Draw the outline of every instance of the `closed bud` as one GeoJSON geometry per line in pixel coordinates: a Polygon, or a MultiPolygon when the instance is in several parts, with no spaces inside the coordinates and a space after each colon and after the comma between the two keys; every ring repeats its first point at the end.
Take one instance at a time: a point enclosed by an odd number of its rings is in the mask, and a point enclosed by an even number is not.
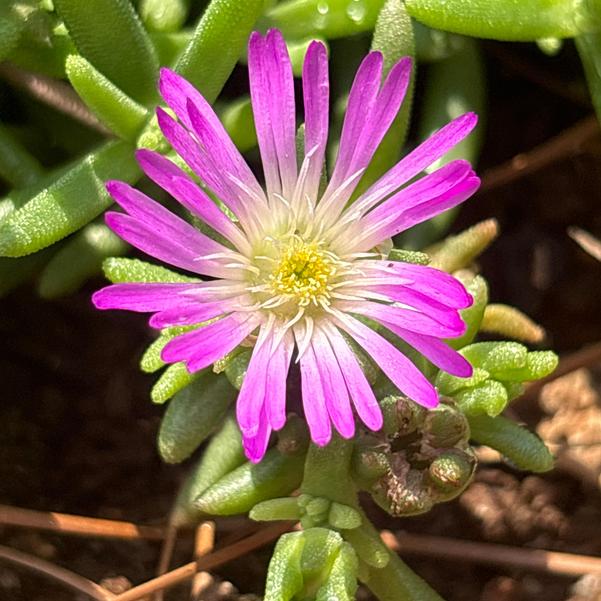
{"type": "Polygon", "coordinates": [[[469,435],[469,426],[466,417],[458,410],[454,406],[442,403],[436,409],[429,411],[426,416],[423,428],[424,436],[424,440],[430,447],[439,448],[448,448],[468,439],[469,435]]]}
{"type": "Polygon", "coordinates": [[[415,432],[420,427],[424,420],[428,411],[406,397],[400,396],[388,396],[381,401],[381,405],[384,421],[384,430],[386,434],[390,436],[401,437],[415,432]]]}
{"type": "Polygon", "coordinates": [[[454,449],[445,452],[438,456],[430,465],[428,472],[430,479],[436,488],[444,493],[451,494],[451,498],[445,495],[445,500],[455,497],[465,488],[472,478],[475,468],[476,462],[474,456],[458,449],[454,449]]]}

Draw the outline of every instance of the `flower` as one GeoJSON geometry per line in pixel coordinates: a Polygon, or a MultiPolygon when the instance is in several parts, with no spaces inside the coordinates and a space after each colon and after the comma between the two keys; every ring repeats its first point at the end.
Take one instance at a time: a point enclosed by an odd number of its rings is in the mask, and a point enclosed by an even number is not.
{"type": "Polygon", "coordinates": [[[198,326],[168,342],[161,354],[166,362],[185,362],[190,373],[206,368],[244,343],[255,345],[237,401],[237,416],[248,458],[257,462],[264,455],[271,432],[282,428],[286,419],[286,382],[292,358],[300,363],[303,409],[314,443],[326,446],[334,428],[346,439],[355,433],[354,411],[366,426],[374,431],[382,427],[382,412],[349,341],[354,340],[404,394],[423,406],[437,406],[437,390],[409,359],[375,329],[385,327],[443,370],[462,377],[471,375],[471,365],[441,340],[462,335],[466,329],[458,311],[469,306],[473,299],[453,276],[426,266],[387,260],[383,245],[400,232],[464,201],[479,187],[479,179],[466,161],[456,160],[417,180],[412,180],[467,135],[476,124],[476,115],[468,113],[450,122],[400,161],[351,204],[351,195],[399,109],[410,79],[411,60],[406,57],[393,66],[382,85],[383,55],[370,52],[359,66],[349,97],[336,164],[324,192],[320,190],[328,132],[329,92],[327,55],[324,45],[314,41],[307,50],[302,76],[304,111],[304,159],[297,163],[294,82],[286,47],[280,31],[270,30],[265,37],[255,32],[250,38],[248,56],[251,96],[266,186],[264,191],[206,100],[189,82],[168,69],[162,69],[158,89],[177,120],[167,111],[157,108],[158,125],[175,151],[228,210],[222,210],[193,179],[166,157],[144,148],[135,155],[145,174],[221,237],[209,236],[124,182],[108,181],[107,190],[126,213],[107,212],[106,223],[122,238],[154,258],[210,279],[193,283],[121,283],[96,291],[93,300],[97,308],[152,312],[150,323],[155,328],[186,325],[198,326]]]}

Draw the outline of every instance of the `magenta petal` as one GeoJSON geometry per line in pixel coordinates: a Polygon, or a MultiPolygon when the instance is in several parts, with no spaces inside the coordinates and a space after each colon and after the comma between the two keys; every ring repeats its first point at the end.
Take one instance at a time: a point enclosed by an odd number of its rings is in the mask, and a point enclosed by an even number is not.
{"type": "Polygon", "coordinates": [[[244,434],[251,437],[256,435],[260,426],[259,418],[265,399],[267,375],[271,352],[271,332],[267,330],[267,326],[263,326],[260,332],[251,357],[237,401],[236,410],[238,424],[244,434]]]}
{"type": "Polygon", "coordinates": [[[412,287],[426,296],[434,298],[444,304],[449,304],[455,308],[462,309],[471,306],[473,299],[459,280],[447,273],[432,267],[396,261],[370,261],[361,263],[361,267],[370,264],[382,270],[377,277],[384,281],[386,277],[391,285],[399,284],[403,286],[412,287]]]}
{"type": "Polygon", "coordinates": [[[315,151],[310,160],[311,164],[308,174],[305,189],[309,198],[315,198],[317,195],[327,142],[329,122],[329,87],[327,50],[322,42],[312,41],[305,56],[302,75],[305,125],[305,155],[314,150],[315,151]]]}
{"type": "Polygon", "coordinates": [[[301,390],[305,415],[313,442],[319,446],[324,446],[328,444],[331,439],[331,425],[326,406],[325,396],[316,358],[310,344],[300,358],[301,382],[301,390]]]}
{"type": "Polygon", "coordinates": [[[239,217],[244,213],[244,207],[227,179],[214,163],[210,155],[202,149],[187,130],[160,107],[157,110],[157,120],[163,134],[177,153],[203,182],[219,197],[222,202],[239,217]]]}
{"type": "Polygon", "coordinates": [[[336,357],[331,348],[328,339],[320,330],[316,327],[312,347],[318,359],[318,367],[321,377],[326,405],[330,418],[336,429],[343,438],[351,438],[355,432],[355,424],[346,383],[337,361],[336,357]]]}
{"type": "Polygon", "coordinates": [[[182,219],[173,214],[167,209],[138,190],[123,182],[115,181],[110,181],[105,185],[108,191],[118,204],[140,223],[155,231],[157,235],[166,239],[170,238],[187,247],[199,254],[207,254],[228,251],[226,247],[213,240],[182,219]]]}
{"type": "Polygon", "coordinates": [[[379,404],[367,379],[353,352],[335,326],[325,324],[325,330],[345,380],[349,392],[360,419],[370,429],[376,431],[382,427],[383,419],[379,404]]]}
{"type": "Polygon", "coordinates": [[[441,322],[425,313],[395,305],[390,305],[368,301],[345,301],[338,304],[337,308],[342,311],[356,313],[378,321],[386,321],[411,331],[444,338],[456,337],[462,335],[465,331],[466,326],[457,311],[449,310],[446,314],[436,316],[445,320],[441,322]]]}
{"type": "Polygon", "coordinates": [[[174,305],[153,315],[149,321],[149,325],[154,328],[161,329],[168,327],[198,324],[218,317],[232,310],[232,305],[238,305],[238,302],[229,300],[201,303],[202,302],[188,300],[188,303],[184,305],[174,305]]]}
{"type": "Polygon", "coordinates": [[[473,374],[473,369],[470,363],[460,354],[438,338],[409,331],[386,322],[381,323],[423,355],[435,365],[444,371],[458,377],[469,377],[473,374]]]}
{"type": "Polygon", "coordinates": [[[199,284],[175,283],[122,283],[108,286],[94,293],[92,299],[96,308],[104,310],[109,309],[120,309],[141,312],[153,312],[172,307],[175,302],[185,302],[185,299],[179,299],[178,295],[182,292],[189,292],[197,289],[199,284]]]}
{"type": "Polygon", "coordinates": [[[254,436],[243,434],[243,445],[246,456],[253,463],[259,463],[265,454],[269,441],[272,430],[267,417],[265,407],[262,407],[259,419],[259,428],[257,432],[254,436]]]}
{"type": "Polygon", "coordinates": [[[438,395],[434,387],[412,362],[380,335],[365,325],[350,316],[341,314],[336,320],[339,326],[354,338],[360,346],[362,346],[399,390],[418,403],[429,408],[436,407],[439,402],[438,395]]]}
{"type": "Polygon", "coordinates": [[[256,129],[268,191],[282,194],[286,197],[291,198],[296,180],[297,171],[295,141],[296,130],[295,121],[295,106],[292,70],[285,43],[280,31],[270,30],[264,38],[256,32],[251,35],[248,50],[249,77],[252,103],[256,129]]]}
{"type": "Polygon", "coordinates": [[[160,73],[159,87],[162,95],[166,102],[173,110],[181,122],[190,130],[194,130],[197,122],[190,113],[190,105],[194,106],[194,112],[204,123],[203,129],[210,140],[210,145],[204,144],[207,151],[221,157],[224,161],[217,164],[218,171],[231,172],[243,181],[248,181],[251,188],[260,190],[260,186],[244,159],[231,139],[211,106],[195,87],[182,77],[169,69],[163,68],[160,73]]]}
{"type": "Polygon", "coordinates": [[[477,123],[478,117],[473,113],[466,113],[452,121],[434,133],[430,137],[411,152],[405,156],[391,169],[378,180],[355,202],[354,207],[365,210],[381,201],[389,193],[399,188],[443,156],[469,134],[477,123]]]}
{"type": "Polygon", "coordinates": [[[349,96],[346,113],[343,124],[338,154],[330,183],[324,196],[328,196],[346,179],[351,175],[350,171],[352,158],[356,148],[356,144],[366,122],[366,115],[370,114],[376,102],[382,75],[383,58],[381,52],[370,52],[363,60],[357,71],[349,96]]]}
{"type": "Polygon", "coordinates": [[[268,421],[273,429],[277,431],[285,425],[286,419],[286,382],[293,350],[294,348],[294,341],[292,335],[288,332],[276,350],[274,351],[269,363],[267,376],[265,406],[268,421]]]}
{"type": "Polygon", "coordinates": [[[223,357],[241,343],[257,326],[260,320],[256,315],[232,314],[206,326],[176,337],[165,346],[161,354],[162,359],[169,364],[182,361],[186,362],[188,370],[192,373],[210,365],[223,357]]]}
{"type": "Polygon", "coordinates": [[[187,176],[185,172],[168,159],[156,152],[145,149],[137,150],[136,157],[141,167],[148,177],[165,190],[193,214],[201,219],[216,231],[238,246],[244,238],[242,233],[239,229],[231,220],[201,188],[187,176]]]}
{"type": "Polygon", "coordinates": [[[223,277],[225,270],[215,262],[203,260],[200,254],[187,246],[181,245],[173,237],[161,235],[150,226],[135,219],[129,215],[113,212],[107,212],[104,217],[108,226],[120,237],[148,255],[174,266],[196,273],[216,277],[223,277]]]}

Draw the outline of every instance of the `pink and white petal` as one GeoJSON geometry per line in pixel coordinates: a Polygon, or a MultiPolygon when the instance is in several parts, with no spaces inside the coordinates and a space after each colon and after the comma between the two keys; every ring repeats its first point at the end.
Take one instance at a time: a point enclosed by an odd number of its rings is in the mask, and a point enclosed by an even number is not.
{"type": "Polygon", "coordinates": [[[348,439],[355,434],[355,423],[346,383],[334,353],[327,338],[320,328],[316,325],[312,343],[314,354],[319,357],[318,366],[321,378],[327,410],[333,425],[342,437],[348,439]]]}
{"type": "Polygon", "coordinates": [[[364,123],[361,133],[356,142],[348,173],[355,172],[368,166],[376,150],[397,114],[404,98],[410,81],[412,65],[412,58],[406,57],[395,64],[391,69],[377,97],[372,111],[363,115],[364,123]]]}
{"type": "Polygon", "coordinates": [[[208,302],[200,302],[188,299],[186,303],[176,304],[153,315],[149,321],[150,326],[158,329],[162,329],[168,327],[199,324],[231,312],[239,310],[243,305],[245,297],[235,297],[232,298],[208,302]]]}
{"type": "Polygon", "coordinates": [[[436,198],[418,205],[405,212],[397,226],[397,233],[408,229],[460,204],[472,196],[479,189],[481,181],[480,178],[474,175],[469,177],[454,188],[436,198]]]}
{"type": "Polygon", "coordinates": [[[424,202],[396,216],[392,213],[387,220],[377,221],[376,216],[370,213],[362,221],[368,218],[371,224],[364,228],[361,238],[354,245],[355,252],[368,250],[391,238],[415,225],[431,218],[462,203],[475,193],[480,184],[480,179],[475,176],[469,176],[449,190],[434,198],[425,198],[424,202]]]}
{"type": "Polygon", "coordinates": [[[434,133],[425,141],[405,156],[393,167],[370,187],[353,205],[354,209],[364,212],[377,204],[392,192],[408,182],[422,171],[439,159],[468,135],[477,124],[477,115],[473,113],[467,113],[455,119],[434,133]]]}
{"type": "Polygon", "coordinates": [[[323,327],[337,360],[358,415],[362,422],[373,431],[377,431],[382,427],[383,419],[381,410],[374,393],[354,353],[335,326],[325,322],[323,327]]]}
{"type": "MultiPolygon", "coordinates": [[[[450,301],[446,299],[439,300],[424,294],[417,290],[408,286],[403,286],[391,284],[383,284],[375,285],[367,283],[363,288],[347,289],[360,296],[362,292],[365,298],[370,298],[370,293],[374,293],[375,300],[382,300],[388,302],[396,302],[413,308],[444,324],[448,319],[455,319],[457,314],[457,310],[464,307],[457,307],[449,306],[450,301]]],[[[345,292],[348,290],[343,288],[339,292],[345,292]]]]}
{"type": "MultiPolygon", "coordinates": [[[[319,446],[326,446],[332,438],[331,424],[326,405],[324,390],[321,378],[313,348],[310,344],[300,358],[301,388],[304,412],[313,442],[319,446]]],[[[299,345],[299,337],[295,328],[295,336],[299,345]]],[[[303,334],[299,332],[301,341],[303,334]]]]}
{"type": "Polygon", "coordinates": [[[365,283],[373,283],[371,279],[374,275],[378,279],[377,283],[385,283],[412,287],[424,295],[434,298],[440,302],[461,309],[471,306],[473,299],[461,282],[450,274],[432,267],[396,261],[367,260],[357,262],[357,267],[366,274],[365,283]]]}
{"type": "Polygon", "coordinates": [[[122,208],[139,222],[155,230],[157,235],[167,238],[171,238],[188,247],[198,254],[207,254],[229,252],[228,248],[213,240],[185,221],[172,213],[167,209],[138,190],[123,182],[113,180],[106,183],[106,187],[109,193],[122,208]]]}
{"type": "Polygon", "coordinates": [[[273,330],[269,322],[261,327],[240,391],[237,401],[236,410],[237,420],[241,430],[245,436],[255,437],[258,432],[260,425],[259,417],[265,401],[267,377],[272,350],[272,342],[273,330]]]}
{"type": "Polygon", "coordinates": [[[367,301],[360,302],[356,301],[342,301],[337,304],[337,308],[341,311],[355,313],[379,321],[385,321],[415,332],[445,338],[456,337],[464,334],[466,326],[457,311],[450,311],[444,316],[446,321],[442,322],[426,314],[412,309],[399,306],[367,301]]]}
{"type": "Polygon", "coordinates": [[[266,202],[264,194],[254,175],[237,151],[234,155],[228,151],[228,147],[223,144],[222,135],[229,137],[225,132],[221,135],[212,128],[210,124],[192,101],[188,99],[187,109],[194,132],[201,143],[201,148],[208,153],[214,166],[222,173],[222,177],[231,179],[231,175],[241,181],[264,203],[266,202]]]}
{"type": "Polygon", "coordinates": [[[142,148],[136,152],[137,161],[147,176],[172,196],[193,214],[201,219],[216,231],[224,236],[241,250],[246,247],[244,234],[202,189],[181,169],[170,160],[156,152],[142,148]]]}
{"type": "Polygon", "coordinates": [[[274,351],[269,363],[267,375],[265,403],[265,408],[268,422],[275,431],[279,430],[285,425],[286,419],[286,386],[290,363],[294,347],[294,340],[292,334],[288,331],[280,343],[274,351]]]}
{"type": "Polygon", "coordinates": [[[327,51],[323,43],[314,40],[309,46],[304,61],[302,79],[304,106],[305,132],[305,156],[314,151],[311,156],[305,186],[305,193],[311,199],[316,198],[319,186],[319,182],[324,163],[324,159],[328,136],[329,120],[329,80],[327,51]]]}
{"type": "Polygon", "coordinates": [[[420,334],[398,327],[393,324],[382,322],[382,324],[414,348],[440,369],[458,377],[471,377],[473,370],[471,364],[461,355],[441,340],[435,337],[420,334]]]}
{"type": "Polygon", "coordinates": [[[260,321],[259,317],[252,315],[234,313],[199,329],[181,335],[175,338],[166,345],[161,354],[161,358],[168,363],[173,363],[182,361],[186,362],[188,370],[192,373],[210,365],[223,357],[237,346],[256,328],[260,321]]]}
{"type": "Polygon", "coordinates": [[[243,445],[246,457],[253,463],[259,463],[265,454],[269,441],[272,430],[267,417],[265,407],[265,405],[261,410],[259,418],[259,428],[257,432],[254,436],[249,436],[243,433],[243,445]]]}
{"type": "Polygon", "coordinates": [[[274,193],[282,193],[282,189],[279,171],[276,147],[273,135],[273,129],[270,112],[268,75],[265,58],[267,43],[265,38],[257,32],[253,32],[250,37],[248,48],[248,65],[251,100],[255,124],[268,196],[274,193]]]}
{"type": "Polygon", "coordinates": [[[160,311],[172,307],[174,302],[178,302],[180,293],[197,289],[198,284],[189,283],[121,283],[108,286],[99,290],[92,295],[92,301],[97,309],[105,310],[110,309],[119,309],[140,312],[149,312],[160,311]]]}
{"type": "Polygon", "coordinates": [[[201,254],[188,247],[178,243],[175,238],[161,234],[147,224],[141,222],[127,214],[112,212],[106,212],[105,217],[105,222],[117,235],[138,249],[159,260],[174,266],[196,273],[218,278],[235,277],[233,270],[225,268],[215,261],[203,259],[201,254]]]}
{"type": "Polygon", "coordinates": [[[194,124],[189,111],[190,102],[206,124],[206,129],[211,131],[211,145],[206,147],[209,152],[216,152],[227,157],[227,161],[233,170],[234,174],[242,180],[248,180],[253,188],[260,190],[260,186],[246,162],[231,139],[211,106],[198,90],[184,78],[167,68],[163,68],[160,72],[159,87],[162,96],[188,130],[194,130],[194,124]]]}
{"type": "Polygon", "coordinates": [[[375,361],[382,370],[395,385],[402,392],[419,404],[429,408],[436,407],[439,402],[438,395],[434,387],[412,362],[389,342],[370,328],[351,316],[336,311],[332,318],[337,325],[348,333],[375,361]]]}
{"type": "Polygon", "coordinates": [[[351,174],[352,159],[356,148],[356,144],[366,122],[366,115],[370,114],[375,105],[379,90],[381,81],[383,62],[383,55],[379,52],[370,52],[363,60],[356,73],[350,92],[340,140],[339,150],[331,180],[324,197],[330,196],[351,174]]]}
{"type": "Polygon", "coordinates": [[[167,113],[159,107],[156,113],[159,126],[163,134],[173,148],[192,170],[239,219],[244,213],[244,206],[240,200],[237,192],[233,190],[228,179],[224,177],[207,153],[203,151],[187,130],[167,113]]]}

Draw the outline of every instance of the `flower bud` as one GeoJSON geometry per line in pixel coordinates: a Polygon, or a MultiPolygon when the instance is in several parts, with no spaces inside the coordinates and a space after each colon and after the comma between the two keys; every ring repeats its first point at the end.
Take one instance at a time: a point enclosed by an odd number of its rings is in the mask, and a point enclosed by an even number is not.
{"type": "Polygon", "coordinates": [[[430,447],[437,448],[448,448],[468,439],[469,435],[469,426],[467,420],[463,414],[452,405],[441,403],[437,408],[428,412],[425,418],[423,429],[424,435],[424,440],[430,447]]]}
{"type": "Polygon", "coordinates": [[[435,488],[445,494],[444,500],[449,500],[459,494],[467,485],[473,476],[476,464],[475,456],[469,454],[458,449],[452,449],[441,454],[431,463],[428,472],[429,477],[435,488]]]}
{"type": "Polygon", "coordinates": [[[414,433],[423,422],[428,411],[406,397],[402,396],[388,396],[380,402],[383,414],[384,422],[384,430],[387,435],[399,438],[414,433]]]}

